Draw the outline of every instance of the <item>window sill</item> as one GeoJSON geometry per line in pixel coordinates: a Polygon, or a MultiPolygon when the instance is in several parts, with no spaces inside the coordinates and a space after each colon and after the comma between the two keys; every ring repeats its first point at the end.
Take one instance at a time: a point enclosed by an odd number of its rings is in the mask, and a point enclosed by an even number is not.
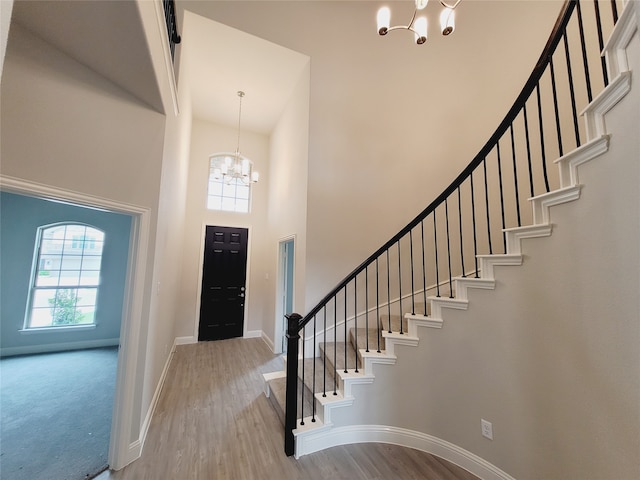
{"type": "Polygon", "coordinates": [[[23,329],[19,330],[19,334],[27,334],[25,335],[34,334],[46,333],[63,332],[78,331],[87,330],[92,330],[96,328],[96,324],[87,324],[85,325],[56,326],[54,327],[42,327],[23,329]]]}

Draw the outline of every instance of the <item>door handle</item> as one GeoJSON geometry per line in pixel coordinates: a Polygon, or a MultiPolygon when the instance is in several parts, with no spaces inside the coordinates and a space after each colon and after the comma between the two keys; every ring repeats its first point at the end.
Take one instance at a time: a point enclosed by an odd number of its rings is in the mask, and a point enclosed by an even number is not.
{"type": "Polygon", "coordinates": [[[243,297],[242,298],[246,295],[244,293],[240,293],[239,296],[239,297],[243,297]]]}

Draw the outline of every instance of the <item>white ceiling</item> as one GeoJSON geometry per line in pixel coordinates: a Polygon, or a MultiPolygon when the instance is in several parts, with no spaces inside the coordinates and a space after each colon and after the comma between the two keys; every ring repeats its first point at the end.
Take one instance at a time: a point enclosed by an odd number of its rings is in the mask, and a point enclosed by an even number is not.
{"type": "Polygon", "coordinates": [[[309,59],[304,55],[190,12],[186,11],[184,15],[181,48],[182,62],[180,76],[184,74],[190,90],[194,117],[225,125],[237,125],[239,102],[238,91],[245,91],[242,103],[242,128],[265,134],[270,133],[279,118],[309,59]]]}

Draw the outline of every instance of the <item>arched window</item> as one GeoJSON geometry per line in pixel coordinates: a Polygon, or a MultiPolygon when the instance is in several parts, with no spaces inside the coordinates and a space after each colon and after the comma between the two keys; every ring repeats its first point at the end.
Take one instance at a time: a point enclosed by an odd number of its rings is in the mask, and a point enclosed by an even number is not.
{"type": "Polygon", "coordinates": [[[39,227],[34,262],[28,312],[25,322],[25,329],[94,324],[104,239],[104,232],[91,226],[74,223],[68,223],[39,227]]]}
{"type": "MultiPolygon", "coordinates": [[[[248,175],[244,178],[231,175],[223,175],[219,166],[227,164],[231,165],[235,160],[232,155],[222,155],[214,155],[210,157],[210,166],[208,184],[207,208],[213,210],[219,210],[244,213],[249,213],[250,197],[250,185],[251,181],[248,175]]],[[[247,158],[241,157],[242,161],[250,162],[247,158]]]]}

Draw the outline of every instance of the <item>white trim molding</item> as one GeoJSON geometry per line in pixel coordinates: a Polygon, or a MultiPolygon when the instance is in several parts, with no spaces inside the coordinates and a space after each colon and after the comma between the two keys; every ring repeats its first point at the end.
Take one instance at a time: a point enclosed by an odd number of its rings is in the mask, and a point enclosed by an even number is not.
{"type": "Polygon", "coordinates": [[[466,470],[484,480],[515,480],[512,476],[478,456],[456,445],[428,434],[392,426],[380,425],[356,425],[322,430],[313,435],[296,436],[296,458],[328,448],[347,444],[362,443],[387,443],[420,450],[444,459],[466,470]]]}
{"type": "MultiPolygon", "coordinates": [[[[56,343],[40,345],[34,345],[14,347],[6,347],[0,349],[0,357],[6,357],[10,356],[43,353],[49,353],[76,350],[119,346],[119,338],[106,339],[92,340],[72,342],[56,343]]],[[[36,333],[34,332],[27,332],[21,331],[21,333],[36,333]]]]}

